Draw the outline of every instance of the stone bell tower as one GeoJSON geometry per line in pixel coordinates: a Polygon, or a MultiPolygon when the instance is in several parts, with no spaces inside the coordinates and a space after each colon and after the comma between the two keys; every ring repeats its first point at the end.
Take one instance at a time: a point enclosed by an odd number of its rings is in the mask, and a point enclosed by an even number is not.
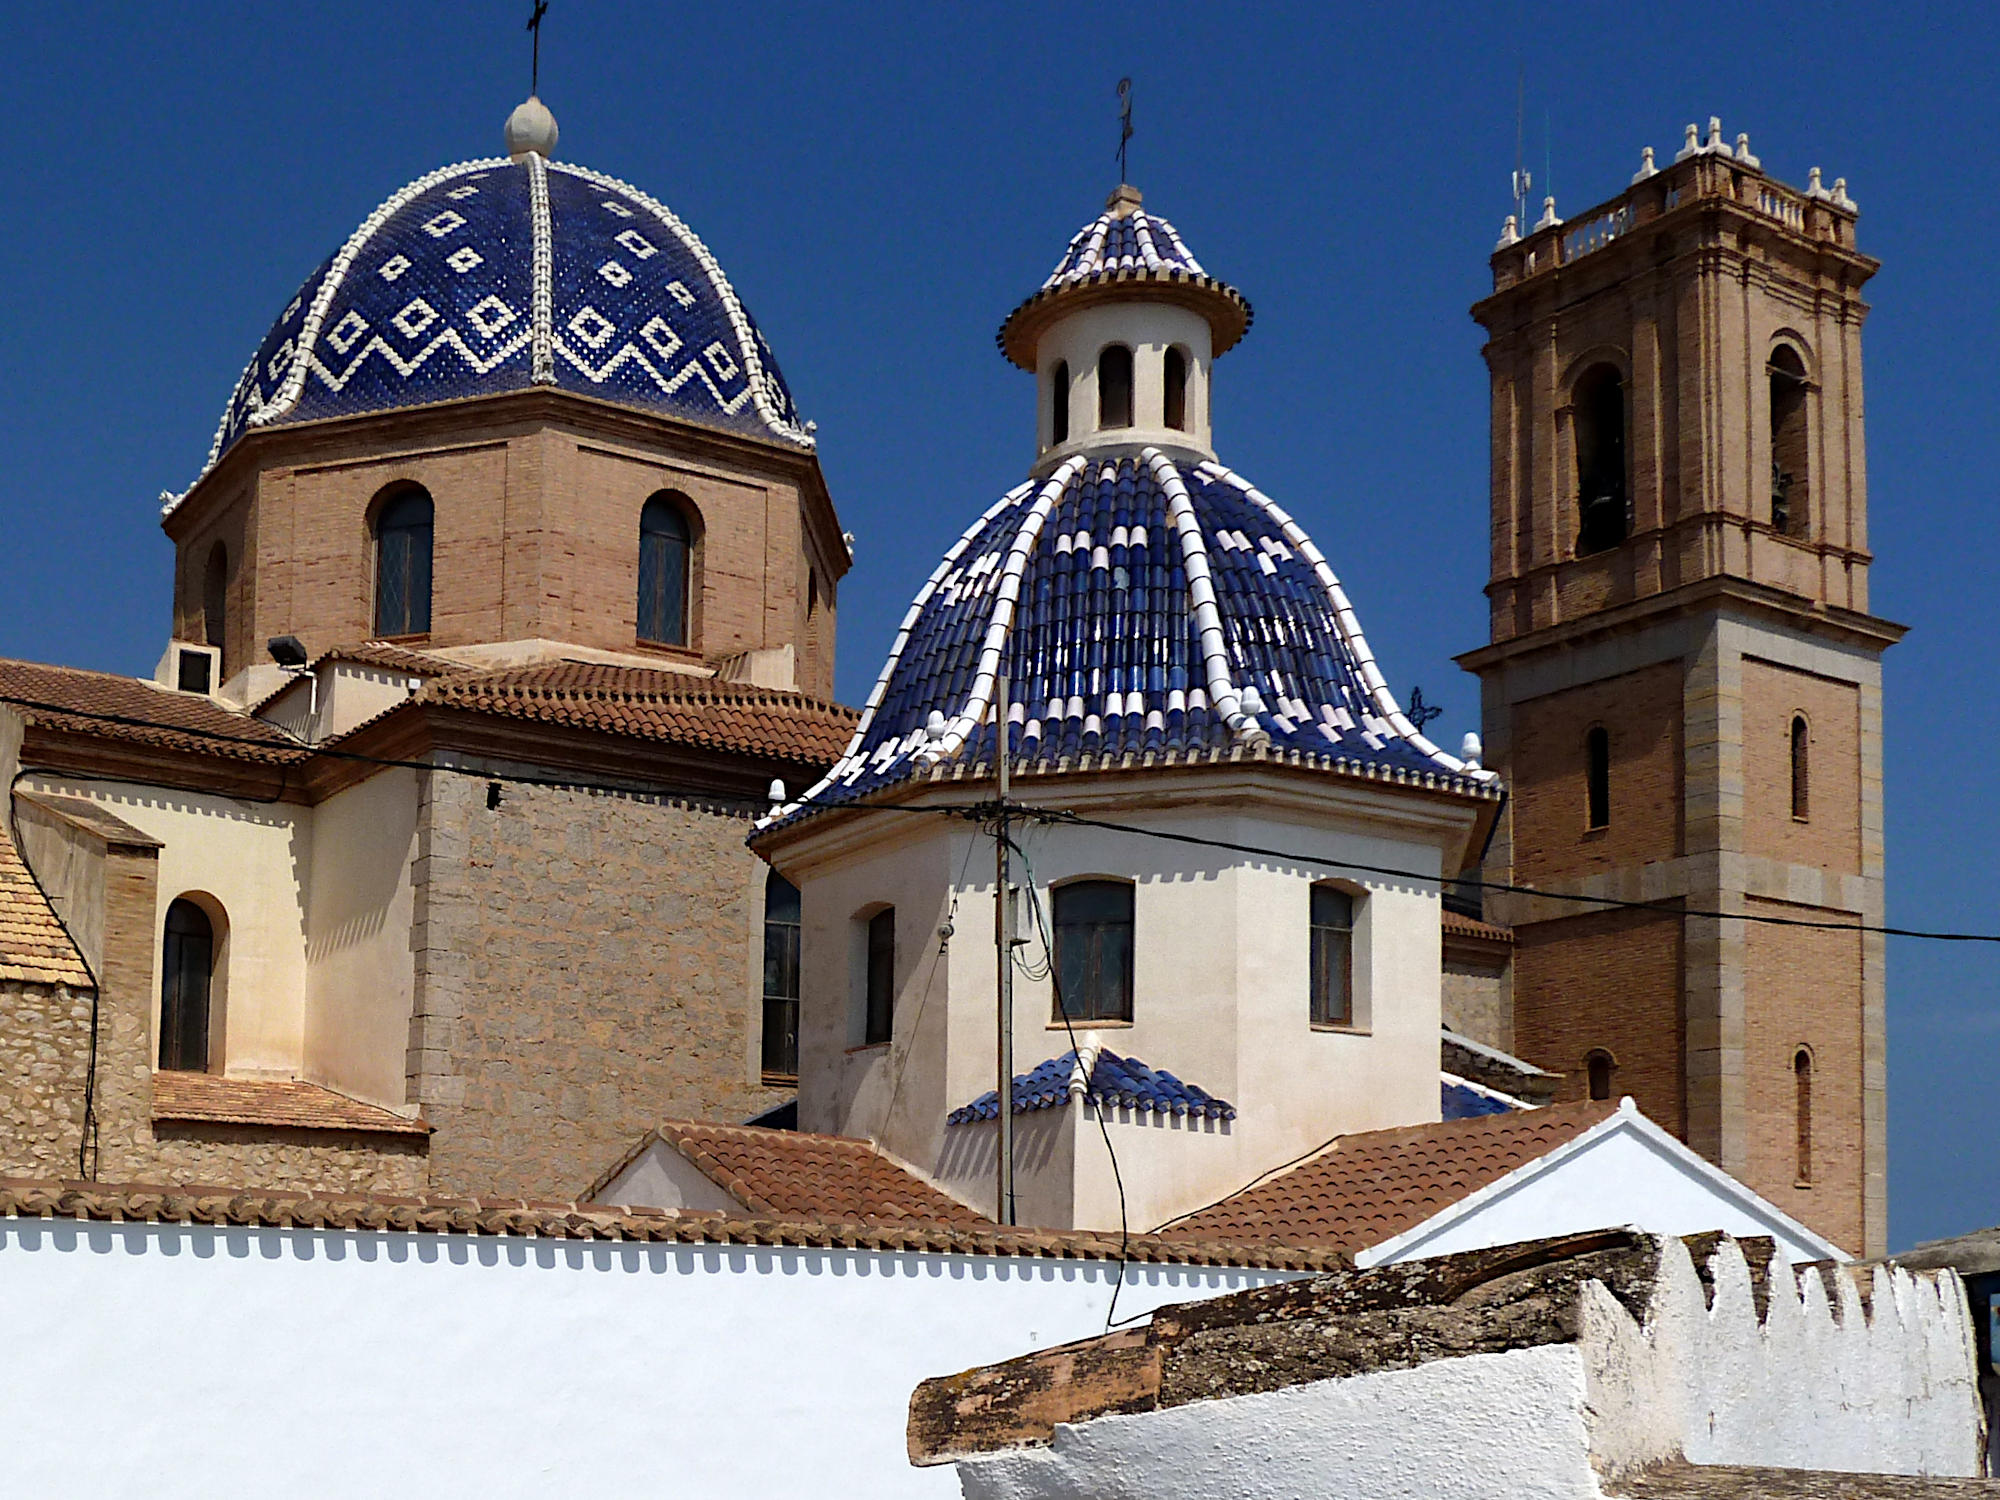
{"type": "Polygon", "coordinates": [[[1482,679],[1486,761],[1505,775],[1512,799],[1485,866],[1489,879],[1646,903],[1655,910],[1601,909],[1521,895],[1491,901],[1490,914],[1516,928],[1513,1048],[1566,1078],[1570,1097],[1633,1095],[1645,1112],[1788,1212],[1855,1252],[1879,1252],[1886,1237],[1883,940],[1843,927],[1880,922],[1884,907],[1880,655],[1904,630],[1869,613],[1861,364],[1862,287],[1879,264],[1855,250],[1856,209],[1842,182],[1798,191],[1767,178],[1742,135],[1731,149],[1712,119],[1705,144],[1693,125],[1672,164],[1656,169],[1650,148],[1627,190],[1568,223],[1546,210],[1525,234],[1510,220],[1491,258],[1494,292],[1471,310],[1486,332],[1491,388],[1490,643],[1459,660],[1482,679]]]}

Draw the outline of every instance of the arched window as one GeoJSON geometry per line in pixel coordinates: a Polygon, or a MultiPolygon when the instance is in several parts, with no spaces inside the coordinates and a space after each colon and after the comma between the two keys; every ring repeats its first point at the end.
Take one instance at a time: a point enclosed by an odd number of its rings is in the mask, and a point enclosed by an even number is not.
{"type": "Polygon", "coordinates": [[[227,549],[219,540],[210,549],[205,566],[202,589],[204,642],[220,649],[225,643],[228,573],[227,549]]]}
{"type": "Polygon", "coordinates": [[[1060,445],[1069,439],[1069,406],[1071,385],[1070,370],[1067,361],[1058,361],[1053,370],[1051,384],[1051,445],[1060,445]]]}
{"type": "Polygon", "coordinates": [[[1616,1062],[1608,1052],[1598,1049],[1590,1052],[1586,1058],[1589,1098],[1594,1101],[1609,1100],[1612,1094],[1616,1062]]]}
{"type": "Polygon", "coordinates": [[[431,626],[432,556],[434,509],[430,495],[414,486],[397,493],[383,504],[376,521],[376,594],[375,633],[382,638],[428,634],[431,626]]]}
{"type": "Polygon", "coordinates": [[[1353,1024],[1352,953],[1356,901],[1352,894],[1336,886],[1317,884],[1311,888],[1310,903],[1311,1024],[1343,1027],[1353,1024]]]}
{"type": "Polygon", "coordinates": [[[206,913],[191,901],[179,898],[170,904],[166,918],[163,943],[159,1065],[162,1070],[203,1072],[209,1067],[209,1020],[214,961],[214,930],[206,913]]]}
{"type": "Polygon", "coordinates": [[[1059,1013],[1079,1021],[1131,1020],[1133,1015],[1133,885],[1115,880],[1083,880],[1056,887],[1053,896],[1059,1013]]]}
{"type": "Polygon", "coordinates": [[[1099,426],[1106,429],[1129,427],[1133,424],[1133,354],[1129,347],[1114,344],[1106,347],[1099,356],[1098,368],[1099,426]]]}
{"type": "Polygon", "coordinates": [[[1586,735],[1586,828],[1593,830],[1607,828],[1610,818],[1610,794],[1609,790],[1610,754],[1608,730],[1601,726],[1590,728],[1586,735]]]}
{"type": "Polygon", "coordinates": [[[1768,366],[1772,464],[1771,525],[1783,533],[1802,534],[1806,527],[1810,489],[1807,420],[1807,380],[1803,362],[1796,349],[1780,344],[1773,352],[1768,366]]]}
{"type": "Polygon", "coordinates": [[[1180,347],[1171,347],[1165,352],[1164,365],[1165,386],[1164,393],[1164,421],[1168,428],[1186,431],[1189,426],[1187,408],[1188,357],[1180,347]]]}
{"type": "Polygon", "coordinates": [[[1801,1185],[1809,1185],[1812,1179],[1812,1121],[1811,1114],[1812,1058],[1808,1049],[1801,1047],[1796,1051],[1793,1061],[1795,1084],[1796,1140],[1796,1182],[1801,1185]]]}
{"type": "Polygon", "coordinates": [[[801,902],[798,888],[773,869],[767,876],[765,896],[762,1070],[767,1077],[796,1080],[798,1070],[798,1043],[801,937],[801,902]]]}
{"type": "Polygon", "coordinates": [[[1573,405],[1579,508],[1578,554],[1582,555],[1613,548],[1625,540],[1629,530],[1627,488],[1625,401],[1621,375],[1615,367],[1602,363],[1587,370],[1574,387],[1573,405]]]}
{"type": "Polygon", "coordinates": [[[648,499],[641,513],[637,616],[639,640],[651,643],[678,646],[688,645],[688,582],[691,535],[683,497],[662,492],[648,499]]]}
{"type": "Polygon", "coordinates": [[[893,1034],[896,947],[894,907],[875,912],[866,922],[866,953],[863,1046],[889,1043],[893,1034]]]}
{"type": "Polygon", "coordinates": [[[1795,820],[1804,821],[1809,819],[1810,767],[1810,733],[1807,719],[1802,715],[1795,715],[1791,720],[1789,736],[1790,748],[1791,815],[1795,820]]]}

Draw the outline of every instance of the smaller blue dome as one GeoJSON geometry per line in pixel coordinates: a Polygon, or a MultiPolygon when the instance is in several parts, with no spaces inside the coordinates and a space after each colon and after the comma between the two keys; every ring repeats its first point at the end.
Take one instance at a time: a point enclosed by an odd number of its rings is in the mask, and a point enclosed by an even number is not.
{"type": "Polygon", "coordinates": [[[813,445],[767,344],[709,250],[666,206],[617,179],[530,153],[445,167],[388,198],[307,280],[263,340],[231,395],[203,473],[251,428],[362,414],[545,385],[800,448],[813,445]]]}
{"type": "Polygon", "coordinates": [[[1334,769],[1471,791],[1492,778],[1434,746],[1405,716],[1388,688],[1337,578],[1302,527],[1250,483],[1218,463],[1188,463],[1150,448],[1135,456],[1071,458],[1045,479],[1011,490],[955,544],[912,604],[845,755],[824,780],[779,817],[843,803],[955,761],[983,765],[993,759],[996,674],[1005,669],[1011,686],[1010,755],[1024,769],[1085,769],[1151,755],[1157,764],[1212,759],[1244,746],[1334,769]]]}

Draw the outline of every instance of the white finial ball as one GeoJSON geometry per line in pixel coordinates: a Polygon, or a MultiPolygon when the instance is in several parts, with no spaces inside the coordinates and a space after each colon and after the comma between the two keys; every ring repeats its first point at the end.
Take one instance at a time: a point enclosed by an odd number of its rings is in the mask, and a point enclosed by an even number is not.
{"type": "Polygon", "coordinates": [[[770,784],[768,791],[768,799],[773,806],[783,804],[786,799],[787,791],[785,782],[780,779],[774,779],[770,784]]]}
{"type": "Polygon", "coordinates": [[[1471,768],[1479,768],[1484,746],[1478,733],[1468,732],[1463,736],[1460,752],[1461,759],[1471,768]]]}
{"type": "Polygon", "coordinates": [[[559,131],[553,115],[537,96],[531,96],[510,114],[504,128],[505,150],[510,157],[531,153],[538,154],[546,158],[551,157],[559,139],[559,131]]]}

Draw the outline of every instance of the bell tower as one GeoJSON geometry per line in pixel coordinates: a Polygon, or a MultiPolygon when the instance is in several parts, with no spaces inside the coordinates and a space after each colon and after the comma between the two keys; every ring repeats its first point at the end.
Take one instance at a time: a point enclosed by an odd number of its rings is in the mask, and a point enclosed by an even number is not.
{"type": "Polygon", "coordinates": [[[1884,908],[1880,658],[1904,628],[1870,614],[1861,365],[1862,288],[1879,264],[1855,249],[1856,208],[1842,182],[1795,191],[1765,176],[1744,135],[1730,148],[1713,119],[1705,143],[1693,125],[1672,164],[1656,169],[1650,148],[1625,192],[1566,223],[1552,203],[1524,234],[1511,217],[1491,259],[1494,292],[1471,310],[1486,331],[1491,390],[1490,641],[1459,661],[1481,677],[1486,761],[1504,775],[1512,798],[1485,865],[1488,877],[1556,892],[1647,903],[1645,911],[1513,895],[1489,901],[1489,914],[1516,929],[1513,1050],[1565,1077],[1569,1097],[1632,1095],[1646,1113],[1785,1210],[1855,1252],[1880,1252],[1886,1239],[1883,940],[1845,927],[1880,922],[1884,908]]]}

